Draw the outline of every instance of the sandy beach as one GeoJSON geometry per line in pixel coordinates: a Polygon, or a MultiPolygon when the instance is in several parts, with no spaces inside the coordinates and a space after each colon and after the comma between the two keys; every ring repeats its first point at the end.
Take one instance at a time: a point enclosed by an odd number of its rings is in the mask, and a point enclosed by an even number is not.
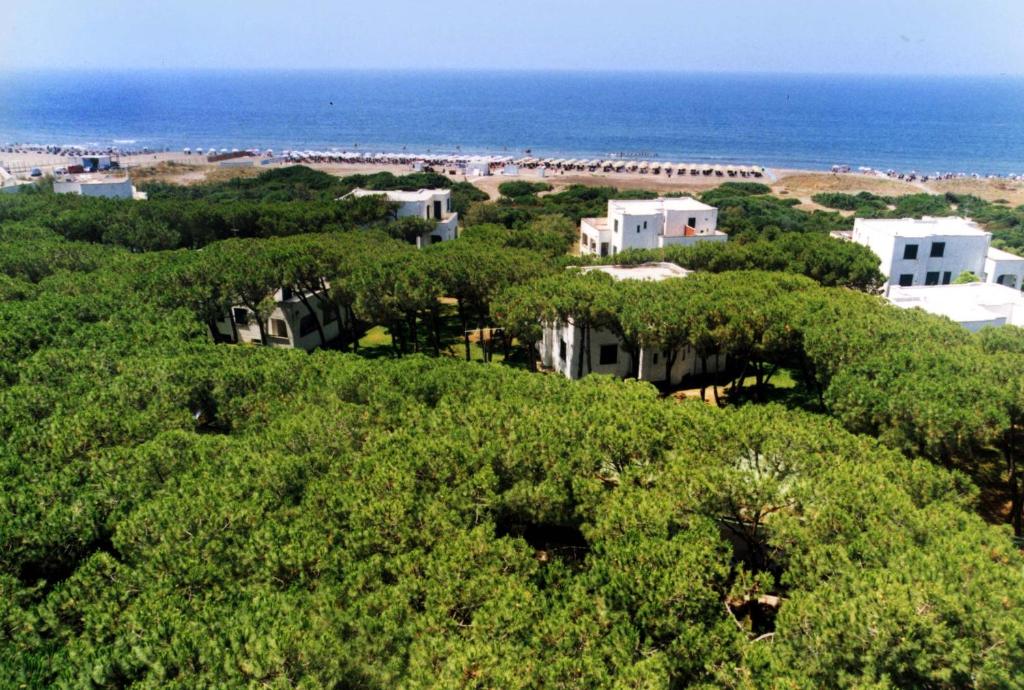
{"type": "MultiPolygon", "coordinates": [[[[990,201],[1002,200],[1014,206],[1024,204],[1024,182],[1000,178],[965,178],[906,181],[879,175],[776,168],[766,168],[764,177],[759,179],[710,176],[643,174],[636,172],[610,172],[550,171],[542,178],[536,169],[521,169],[521,174],[515,177],[496,175],[481,177],[449,175],[453,180],[471,182],[496,199],[500,183],[512,180],[545,181],[557,190],[574,184],[615,186],[620,189],[645,189],[662,192],[700,192],[729,181],[755,181],[769,185],[775,194],[800,199],[802,208],[810,209],[820,208],[810,197],[821,192],[857,193],[863,191],[885,195],[924,193],[940,194],[948,192],[975,195],[990,201]]],[[[207,162],[204,156],[173,151],[121,156],[120,163],[136,182],[161,181],[179,184],[194,184],[255,175],[282,164],[264,166],[254,159],[253,167],[226,167],[207,162]]],[[[69,158],[40,152],[0,154],[0,165],[20,171],[38,167],[46,174],[69,163],[69,158]]],[[[413,171],[409,165],[369,163],[303,163],[309,167],[341,176],[386,171],[399,175],[413,171]]]]}

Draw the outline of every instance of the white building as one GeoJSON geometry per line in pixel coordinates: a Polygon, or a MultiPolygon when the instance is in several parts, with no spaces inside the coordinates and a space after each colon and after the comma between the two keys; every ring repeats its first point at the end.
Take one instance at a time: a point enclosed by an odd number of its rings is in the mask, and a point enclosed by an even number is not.
{"type": "MultiPolygon", "coordinates": [[[[313,310],[312,314],[297,294],[289,288],[281,288],[274,293],[275,306],[268,318],[265,327],[269,345],[273,347],[286,347],[299,348],[310,351],[322,345],[317,326],[319,321],[326,343],[339,338],[342,324],[335,309],[325,300],[322,304],[316,293],[305,295],[306,301],[313,310]]],[[[216,323],[217,335],[223,340],[231,342],[261,344],[260,333],[256,315],[244,306],[236,305],[216,323]]]]}
{"type": "Polygon", "coordinates": [[[129,199],[146,200],[146,193],[137,191],[128,177],[118,177],[103,175],[76,175],[54,180],[53,187],[55,194],[78,194],[84,196],[129,199]]]}
{"type": "Polygon", "coordinates": [[[485,158],[474,158],[467,161],[465,168],[465,175],[470,176],[489,176],[491,173],[490,164],[490,160],[485,158]]]}
{"type": "Polygon", "coordinates": [[[688,197],[674,198],[659,198],[651,200],[609,200],[607,217],[581,219],[580,248],[581,254],[615,255],[627,249],[653,249],[676,245],[688,245],[703,241],[726,241],[728,237],[726,233],[717,230],[717,209],[688,197]]]}
{"type": "Polygon", "coordinates": [[[989,282],[1024,291],[1024,258],[993,247],[989,247],[985,261],[985,276],[989,282]]]}
{"type": "Polygon", "coordinates": [[[1024,296],[1019,290],[993,283],[969,283],[960,285],[935,286],[891,287],[888,296],[889,301],[902,308],[919,308],[930,313],[947,317],[974,332],[988,326],[1014,325],[1024,327],[1024,296]]]}
{"type": "Polygon", "coordinates": [[[0,166],[0,193],[16,193],[24,186],[34,184],[30,181],[24,180],[20,180],[0,166]]]}
{"type": "MultiPolygon", "coordinates": [[[[615,333],[605,329],[591,328],[589,369],[583,339],[583,328],[570,321],[546,324],[543,330],[542,339],[537,345],[543,366],[560,373],[571,379],[577,379],[581,370],[584,376],[592,372],[625,378],[632,374],[631,356],[615,333]]],[[[624,265],[587,267],[581,270],[598,270],[609,274],[618,280],[649,280],[684,279],[690,272],[672,263],[658,262],[630,266],[624,265]]],[[[719,372],[725,368],[725,355],[709,357],[705,365],[692,349],[685,348],[677,354],[672,367],[670,385],[675,385],[686,376],[719,372]]],[[[658,383],[666,382],[667,354],[650,348],[640,348],[638,379],[658,383]]]]}
{"type": "Polygon", "coordinates": [[[436,221],[435,231],[426,233],[417,240],[417,246],[426,246],[437,242],[453,240],[457,237],[458,214],[452,210],[451,191],[446,189],[423,189],[415,191],[382,191],[357,188],[345,196],[361,197],[377,195],[386,197],[390,202],[398,204],[397,217],[417,217],[436,221]]]}
{"type": "Polygon", "coordinates": [[[937,218],[925,217],[921,219],[856,219],[853,230],[848,236],[853,241],[869,247],[880,259],[880,270],[887,279],[887,286],[948,285],[965,271],[972,272],[985,282],[1005,284],[1020,288],[1024,280],[1024,259],[990,247],[991,235],[969,219],[952,217],[937,218]]]}

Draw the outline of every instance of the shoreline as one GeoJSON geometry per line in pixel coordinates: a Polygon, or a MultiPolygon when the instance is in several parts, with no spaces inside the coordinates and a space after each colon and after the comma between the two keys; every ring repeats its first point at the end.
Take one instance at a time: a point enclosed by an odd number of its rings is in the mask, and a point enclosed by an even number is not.
{"type": "Polygon", "coordinates": [[[515,153],[468,149],[464,151],[461,146],[435,151],[399,151],[356,145],[352,150],[335,147],[321,150],[253,148],[249,149],[203,148],[125,148],[130,144],[138,144],[135,139],[122,139],[105,146],[92,143],[85,145],[74,144],[50,145],[23,143],[0,143],[0,165],[15,173],[18,167],[60,166],[61,160],[84,154],[116,155],[122,158],[141,161],[153,156],[162,161],[169,156],[196,163],[208,153],[251,152],[257,162],[262,158],[285,157],[293,164],[334,163],[388,163],[418,160],[430,164],[463,163],[470,160],[485,159],[498,166],[498,161],[516,162],[529,158],[541,161],[576,160],[611,161],[629,164],[645,162],[656,164],[692,165],[709,168],[760,168],[770,170],[818,173],[860,174],[904,180],[991,180],[1024,181],[1024,163],[1020,173],[982,173],[977,171],[900,169],[865,166],[847,163],[828,165],[816,165],[756,163],[736,156],[708,156],[693,158],[669,157],[652,152],[611,152],[602,154],[558,153],[546,152],[533,154],[527,149],[515,153]],[[54,149],[63,152],[51,159],[54,149]]]}
{"type": "MultiPolygon", "coordinates": [[[[804,210],[829,210],[815,203],[812,198],[816,193],[831,192],[849,193],[868,192],[885,196],[895,196],[918,193],[940,194],[947,193],[976,195],[989,201],[1004,201],[1012,206],[1024,205],[1024,181],[1001,177],[954,177],[950,179],[910,180],[889,177],[883,174],[866,174],[856,171],[839,173],[805,168],[765,167],[762,178],[745,177],[672,175],[631,172],[554,171],[542,177],[533,169],[521,168],[519,176],[470,176],[438,170],[454,181],[470,182],[496,198],[501,182],[520,180],[546,182],[558,190],[573,184],[611,186],[624,190],[645,189],[656,192],[702,192],[726,182],[755,182],[768,186],[773,194],[796,199],[804,210]]],[[[261,166],[259,157],[244,159],[253,162],[247,167],[223,167],[196,154],[186,155],[181,152],[151,152],[120,155],[121,167],[139,184],[156,181],[187,185],[256,175],[267,170],[297,164],[339,176],[384,172],[400,175],[413,172],[412,165],[382,162],[333,162],[283,161],[261,166]]],[[[74,158],[36,151],[18,155],[0,151],[0,165],[13,159],[21,163],[24,172],[17,173],[19,177],[27,176],[29,167],[39,167],[44,174],[51,174],[54,168],[67,166],[74,158]]]]}

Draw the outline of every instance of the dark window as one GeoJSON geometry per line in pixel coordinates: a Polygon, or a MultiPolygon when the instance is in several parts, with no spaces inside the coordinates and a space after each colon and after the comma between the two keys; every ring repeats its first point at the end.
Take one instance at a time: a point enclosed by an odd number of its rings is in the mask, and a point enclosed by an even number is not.
{"type": "Polygon", "coordinates": [[[317,327],[317,321],[315,315],[307,314],[300,319],[299,326],[299,336],[304,337],[315,331],[317,327]]]}
{"type": "Polygon", "coordinates": [[[270,319],[270,328],[272,336],[283,338],[288,338],[287,326],[284,320],[280,319],[270,319]]]}
{"type": "Polygon", "coordinates": [[[434,201],[434,217],[441,220],[442,214],[442,206],[441,201],[437,200],[439,201],[434,201]]]}
{"type": "Polygon", "coordinates": [[[617,344],[611,344],[609,345],[603,345],[600,347],[599,364],[604,365],[613,365],[618,363],[618,354],[619,348],[617,344]]]}
{"type": "Polygon", "coordinates": [[[608,243],[607,243],[602,242],[600,246],[600,255],[603,256],[608,256],[608,243]]]}
{"type": "Polygon", "coordinates": [[[908,244],[904,248],[903,260],[916,260],[918,255],[918,244],[908,244]]]}
{"type": "Polygon", "coordinates": [[[899,285],[905,287],[913,285],[913,274],[901,274],[899,278],[899,285]]]}
{"type": "Polygon", "coordinates": [[[654,353],[653,354],[653,364],[658,364],[659,360],[659,356],[657,352],[656,352],[654,353]]]}
{"type": "Polygon", "coordinates": [[[282,287],[282,301],[286,301],[292,298],[293,294],[293,291],[291,287],[282,287]]]}
{"type": "Polygon", "coordinates": [[[322,323],[326,325],[337,321],[338,315],[336,308],[331,305],[323,305],[322,310],[322,323]]]}
{"type": "Polygon", "coordinates": [[[926,276],[925,285],[933,286],[934,285],[939,285],[940,273],[936,271],[937,272],[927,272],[926,276]]]}
{"type": "Polygon", "coordinates": [[[643,224],[643,228],[646,229],[647,229],[648,224],[647,221],[644,221],[643,224]]]}
{"type": "Polygon", "coordinates": [[[694,227],[695,229],[696,223],[696,217],[689,217],[687,223],[688,227],[694,227]]]}
{"type": "Polygon", "coordinates": [[[638,223],[636,230],[637,233],[640,233],[641,229],[641,227],[638,223]]]}
{"type": "Polygon", "coordinates": [[[946,285],[950,284],[951,280],[951,272],[947,272],[949,271],[943,273],[942,284],[946,285]]]}
{"type": "Polygon", "coordinates": [[[234,320],[237,325],[243,326],[248,325],[250,312],[246,308],[236,307],[232,311],[234,320]]]}
{"type": "Polygon", "coordinates": [[[613,221],[613,233],[617,233],[619,229],[619,222],[617,219],[613,221]]]}
{"type": "Polygon", "coordinates": [[[440,235],[435,234],[430,236],[430,243],[433,244],[438,243],[443,241],[443,239],[441,235],[440,235]]]}
{"type": "Polygon", "coordinates": [[[567,354],[567,347],[566,343],[563,338],[560,342],[559,352],[559,356],[562,361],[566,360],[567,354]]]}
{"type": "Polygon", "coordinates": [[[940,258],[944,256],[945,242],[932,242],[930,252],[930,257],[935,258],[940,258]]]}

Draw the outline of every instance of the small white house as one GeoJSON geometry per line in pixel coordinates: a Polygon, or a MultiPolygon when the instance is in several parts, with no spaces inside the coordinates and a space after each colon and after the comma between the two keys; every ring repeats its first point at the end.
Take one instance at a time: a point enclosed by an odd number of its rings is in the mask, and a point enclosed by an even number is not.
{"type": "Polygon", "coordinates": [[[467,161],[465,168],[465,175],[473,177],[476,176],[489,176],[491,173],[489,160],[485,158],[474,158],[467,161]]]}
{"type": "Polygon", "coordinates": [[[932,286],[891,287],[888,296],[890,302],[902,308],[919,308],[930,313],[946,317],[962,325],[972,332],[987,326],[1014,325],[1024,327],[1024,295],[1017,289],[993,283],[978,283],[932,286]]]}
{"type": "MultiPolygon", "coordinates": [[[[339,337],[342,325],[335,310],[325,300],[323,304],[316,293],[305,295],[306,301],[313,310],[312,314],[299,296],[290,288],[281,288],[274,293],[275,306],[265,325],[269,346],[299,348],[310,351],[322,345],[317,326],[319,322],[326,341],[331,342],[339,337]]],[[[257,315],[242,305],[237,305],[215,323],[219,339],[231,342],[261,344],[257,315]]]]}
{"type": "Polygon", "coordinates": [[[993,247],[989,247],[985,261],[985,275],[988,281],[992,283],[1005,286],[1019,290],[1024,290],[1024,258],[993,247]]]}
{"type": "Polygon", "coordinates": [[[688,245],[706,241],[725,242],[728,238],[727,234],[717,230],[717,209],[688,197],[674,198],[660,198],[649,200],[608,200],[608,216],[600,218],[585,218],[581,219],[580,242],[580,254],[615,255],[627,249],[653,249],[676,245],[688,245]]]}
{"type": "MultiPolygon", "coordinates": [[[[545,324],[541,340],[537,345],[544,368],[556,371],[570,379],[578,379],[581,369],[584,376],[590,373],[607,374],[624,378],[631,375],[631,356],[615,333],[606,329],[591,329],[589,367],[584,344],[583,328],[571,321],[545,324]]],[[[641,348],[639,354],[639,379],[655,383],[677,384],[686,376],[717,373],[724,369],[726,360],[725,355],[708,357],[706,363],[702,361],[691,348],[685,348],[676,355],[670,378],[666,376],[667,354],[651,348],[641,348]]],[[[607,273],[617,280],[649,280],[684,279],[691,272],[674,264],[665,262],[654,262],[645,264],[585,267],[583,271],[596,270],[607,273]]]]}
{"type": "Polygon", "coordinates": [[[925,217],[920,219],[856,219],[853,230],[848,237],[853,241],[869,247],[880,259],[880,270],[887,279],[886,288],[891,285],[899,287],[948,285],[965,271],[972,272],[985,282],[1009,284],[1020,288],[1024,274],[1024,258],[990,247],[991,235],[969,219],[953,217],[936,218],[925,217]]]}
{"type": "Polygon", "coordinates": [[[435,230],[425,234],[417,240],[417,246],[423,247],[437,242],[454,240],[457,236],[458,214],[452,210],[451,191],[446,189],[423,189],[415,191],[407,191],[393,190],[389,191],[369,190],[357,188],[345,196],[361,197],[377,195],[386,197],[389,201],[398,204],[397,217],[417,217],[436,221],[435,230]]]}
{"type": "Polygon", "coordinates": [[[103,175],[77,175],[54,180],[53,187],[55,194],[78,194],[84,196],[127,199],[146,200],[146,193],[137,191],[128,177],[118,177],[103,175]]]}

